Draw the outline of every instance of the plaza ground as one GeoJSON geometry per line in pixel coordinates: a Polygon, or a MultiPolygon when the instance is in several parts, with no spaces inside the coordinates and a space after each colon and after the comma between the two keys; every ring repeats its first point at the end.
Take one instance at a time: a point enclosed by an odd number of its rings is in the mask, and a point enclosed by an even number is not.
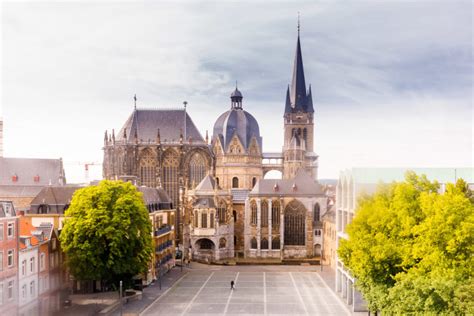
{"type": "Polygon", "coordinates": [[[319,267],[281,266],[245,266],[223,267],[195,265],[171,287],[143,311],[140,315],[194,315],[307,315],[353,315],[331,289],[328,284],[324,281],[319,267]],[[230,280],[235,280],[236,286],[235,290],[230,289],[230,280]]]}

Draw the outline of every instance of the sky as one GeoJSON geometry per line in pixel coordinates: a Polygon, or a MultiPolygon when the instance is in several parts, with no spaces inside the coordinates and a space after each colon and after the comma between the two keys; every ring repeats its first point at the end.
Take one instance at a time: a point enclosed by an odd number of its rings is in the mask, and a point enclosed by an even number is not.
{"type": "Polygon", "coordinates": [[[264,151],[280,151],[283,143],[283,117],[286,89],[291,80],[296,41],[298,11],[301,17],[301,38],[306,84],[311,83],[315,110],[315,150],[319,157],[319,178],[337,178],[341,170],[353,167],[473,167],[473,77],[472,50],[473,10],[471,1],[238,1],[221,2],[201,1],[140,1],[4,1],[0,7],[1,25],[1,112],[4,122],[4,156],[11,157],[63,158],[69,183],[101,178],[103,134],[105,130],[119,129],[133,110],[133,95],[137,95],[139,108],[182,108],[182,101],[188,101],[187,110],[203,136],[207,129],[212,134],[213,125],[219,115],[230,108],[230,95],[236,80],[243,95],[243,107],[259,121],[264,151]],[[87,176],[84,171],[83,163],[93,163],[87,176]]]}

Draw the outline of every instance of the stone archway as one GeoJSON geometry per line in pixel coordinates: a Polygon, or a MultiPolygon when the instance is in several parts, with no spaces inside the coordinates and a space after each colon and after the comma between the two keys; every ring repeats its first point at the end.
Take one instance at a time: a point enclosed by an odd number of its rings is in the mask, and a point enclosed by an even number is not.
{"type": "Polygon", "coordinates": [[[216,258],[216,246],[214,242],[210,239],[206,238],[201,238],[197,240],[196,240],[194,244],[193,260],[197,260],[202,261],[209,263],[219,258],[216,258]]]}

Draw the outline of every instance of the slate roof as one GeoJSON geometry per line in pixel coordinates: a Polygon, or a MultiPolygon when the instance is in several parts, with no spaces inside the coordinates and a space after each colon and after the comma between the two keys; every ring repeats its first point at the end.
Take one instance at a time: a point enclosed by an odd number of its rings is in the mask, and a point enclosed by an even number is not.
{"type": "Polygon", "coordinates": [[[306,87],[303,63],[300,40],[300,37],[298,33],[297,43],[294,62],[293,71],[292,84],[287,89],[285,109],[285,113],[297,112],[298,111],[309,113],[314,113],[312,98],[311,86],[309,86],[309,92],[306,91],[306,87]]]}
{"type": "Polygon", "coordinates": [[[0,196],[3,197],[35,197],[43,188],[44,187],[38,186],[33,186],[13,185],[0,185],[0,196]]]}
{"type": "Polygon", "coordinates": [[[249,194],[251,196],[304,196],[325,195],[322,186],[312,178],[307,172],[302,169],[301,168],[293,179],[260,179],[249,194]]]}
{"type": "Polygon", "coordinates": [[[138,191],[142,192],[145,204],[164,203],[171,203],[171,200],[165,190],[161,188],[139,187],[138,186],[138,191]]]}
{"type": "Polygon", "coordinates": [[[213,134],[213,139],[219,137],[224,148],[224,151],[227,151],[229,145],[235,133],[241,142],[245,149],[248,149],[251,141],[252,137],[256,137],[257,142],[261,151],[262,147],[262,138],[259,132],[259,126],[257,120],[249,113],[241,108],[234,108],[225,112],[219,116],[214,125],[213,134]]]}
{"type": "Polygon", "coordinates": [[[0,185],[21,186],[43,186],[51,184],[54,185],[61,185],[65,184],[65,176],[63,166],[62,159],[48,159],[26,158],[8,158],[0,157],[0,185]],[[12,176],[17,176],[17,181],[12,181],[12,176]]]}
{"type": "Polygon", "coordinates": [[[216,182],[214,178],[212,176],[208,175],[205,177],[204,177],[202,181],[196,186],[195,191],[214,191],[216,187],[216,182]]]}
{"type": "Polygon", "coordinates": [[[75,191],[79,189],[84,188],[84,186],[82,186],[74,185],[76,186],[68,185],[66,186],[47,186],[43,188],[31,202],[31,206],[38,206],[42,204],[51,205],[63,205],[69,204],[75,191]]]}
{"type": "Polygon", "coordinates": [[[203,197],[205,198],[200,198],[196,200],[193,204],[193,207],[196,208],[215,208],[215,206],[214,199],[211,197],[203,197]]]}
{"type": "Polygon", "coordinates": [[[125,135],[127,142],[134,142],[135,138],[135,131],[137,131],[137,136],[139,141],[146,142],[150,141],[155,143],[158,133],[158,129],[160,129],[160,139],[162,143],[171,142],[179,142],[181,130],[185,135],[187,141],[191,137],[193,141],[204,142],[204,140],[188,113],[183,109],[135,109],[127,120],[116,137],[116,140],[123,141],[125,135]],[[185,131],[185,124],[186,126],[186,134],[185,131]],[[186,116],[186,125],[185,123],[186,116]]]}

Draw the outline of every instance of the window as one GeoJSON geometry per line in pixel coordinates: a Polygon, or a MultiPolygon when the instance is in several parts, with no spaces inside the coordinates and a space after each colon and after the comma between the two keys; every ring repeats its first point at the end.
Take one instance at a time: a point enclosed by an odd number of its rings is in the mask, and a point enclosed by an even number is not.
{"type": "Polygon", "coordinates": [[[156,187],[156,161],[155,157],[150,149],[145,149],[142,153],[140,159],[140,176],[142,185],[153,188],[156,187]]]}
{"type": "Polygon", "coordinates": [[[2,223],[0,223],[0,241],[3,241],[4,235],[4,224],[2,223]]]}
{"type": "Polygon", "coordinates": [[[33,257],[31,258],[30,259],[30,272],[35,272],[35,258],[33,257]]]}
{"type": "Polygon", "coordinates": [[[40,256],[40,271],[43,271],[45,268],[45,253],[41,253],[40,256]]]}
{"type": "Polygon", "coordinates": [[[279,226],[280,224],[280,203],[276,200],[274,201],[272,201],[272,226],[279,226]]]}
{"type": "Polygon", "coordinates": [[[256,177],[253,177],[252,180],[252,187],[254,187],[256,185],[257,181],[256,177]]]}
{"type": "Polygon", "coordinates": [[[38,209],[38,214],[47,214],[48,212],[48,206],[43,204],[39,206],[38,209]]]}
{"type": "Polygon", "coordinates": [[[314,206],[313,213],[313,221],[320,221],[320,206],[317,202],[314,206]]]}
{"type": "Polygon", "coordinates": [[[233,212],[234,223],[237,222],[237,213],[234,209],[233,212]]]}
{"type": "Polygon", "coordinates": [[[257,249],[257,241],[255,237],[254,236],[251,240],[251,249],[257,249]]]}
{"type": "Polygon", "coordinates": [[[201,215],[201,227],[203,228],[207,228],[207,214],[206,212],[202,212],[201,215]]]}
{"type": "Polygon", "coordinates": [[[13,298],[13,291],[14,281],[12,280],[8,282],[8,291],[7,296],[9,300],[12,300],[13,298]]]}
{"type": "Polygon", "coordinates": [[[0,251],[0,271],[3,271],[3,251],[0,251]]]}
{"type": "Polygon", "coordinates": [[[3,305],[4,301],[3,299],[4,297],[4,286],[3,282],[0,282],[0,305],[3,305]]]}
{"type": "Polygon", "coordinates": [[[269,245],[268,240],[265,238],[264,237],[261,241],[261,249],[268,249],[269,245]]]}
{"type": "Polygon", "coordinates": [[[321,236],[321,230],[317,229],[316,231],[315,229],[315,236],[321,236]]]}
{"type": "Polygon", "coordinates": [[[232,188],[239,188],[239,181],[238,177],[233,177],[232,180],[232,188]]]}
{"type": "Polygon", "coordinates": [[[214,228],[214,226],[215,216],[213,212],[211,212],[210,215],[210,228],[214,228]]]}
{"type": "Polygon", "coordinates": [[[251,224],[253,225],[257,225],[257,206],[255,201],[251,201],[251,224]]]}
{"type": "Polygon", "coordinates": [[[267,227],[268,225],[268,204],[266,200],[264,200],[261,204],[261,226],[263,227],[267,227]]]}
{"type": "Polygon", "coordinates": [[[207,174],[206,161],[203,156],[203,155],[199,153],[195,153],[191,158],[189,164],[189,181],[188,186],[190,189],[194,189],[201,181],[206,175],[207,174]]]}
{"type": "Polygon", "coordinates": [[[219,178],[217,177],[216,177],[216,183],[218,188],[220,184],[219,182],[219,178]]]}
{"type": "Polygon", "coordinates": [[[51,240],[52,246],[52,250],[56,250],[56,245],[57,241],[55,238],[51,240]]]}
{"type": "Polygon", "coordinates": [[[7,234],[8,238],[13,238],[14,236],[14,224],[15,223],[12,222],[8,223],[7,234]]]}
{"type": "Polygon", "coordinates": [[[170,149],[165,152],[163,163],[163,171],[162,176],[163,186],[165,190],[168,194],[172,201],[174,209],[178,206],[179,190],[179,181],[178,177],[179,161],[179,156],[174,150],[170,149]]]}
{"type": "Polygon", "coordinates": [[[199,224],[198,223],[198,211],[195,211],[194,214],[194,227],[197,228],[199,224]]]}
{"type": "Polygon", "coordinates": [[[26,298],[27,291],[26,287],[27,288],[26,284],[25,283],[22,287],[22,293],[21,297],[24,298],[26,298]]]}
{"type": "Polygon", "coordinates": [[[286,206],[284,216],[284,241],[285,245],[305,245],[305,218],[306,210],[302,203],[296,200],[293,200],[286,206]]]}
{"type": "Polygon", "coordinates": [[[272,249],[280,249],[280,238],[276,237],[274,239],[273,237],[272,244],[272,249]]]}
{"type": "Polygon", "coordinates": [[[15,250],[12,249],[8,250],[8,252],[7,259],[8,267],[12,267],[14,264],[14,251],[15,250]]]}
{"type": "Polygon", "coordinates": [[[23,259],[21,269],[22,276],[25,276],[26,274],[26,267],[27,263],[25,259],[24,261],[23,259]]]}
{"type": "Polygon", "coordinates": [[[31,281],[30,284],[30,294],[33,298],[35,295],[35,281],[31,281]]]}
{"type": "Polygon", "coordinates": [[[219,223],[222,224],[226,223],[226,206],[225,202],[221,201],[217,209],[218,219],[219,223]]]}

